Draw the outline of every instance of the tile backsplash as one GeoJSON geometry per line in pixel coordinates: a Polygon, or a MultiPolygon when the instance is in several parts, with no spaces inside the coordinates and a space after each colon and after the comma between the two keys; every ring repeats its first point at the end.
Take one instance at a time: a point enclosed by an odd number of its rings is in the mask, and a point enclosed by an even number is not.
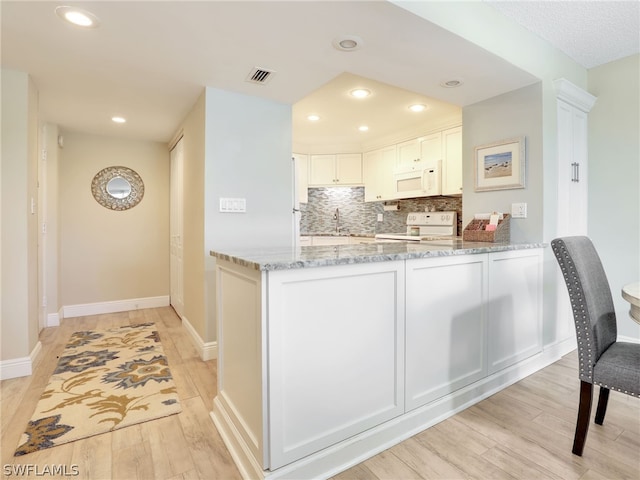
{"type": "Polygon", "coordinates": [[[364,202],[364,187],[321,187],[308,189],[308,203],[300,205],[301,211],[301,219],[300,230],[302,235],[327,234],[335,231],[336,222],[334,218],[335,211],[339,208],[340,218],[340,227],[354,234],[373,235],[377,233],[404,232],[406,228],[406,218],[408,213],[435,207],[435,211],[456,211],[458,219],[458,235],[462,234],[462,198],[439,196],[388,201],[387,204],[398,204],[400,209],[392,211],[384,211],[384,202],[364,202]],[[376,221],[379,213],[383,214],[383,222],[376,221]]]}

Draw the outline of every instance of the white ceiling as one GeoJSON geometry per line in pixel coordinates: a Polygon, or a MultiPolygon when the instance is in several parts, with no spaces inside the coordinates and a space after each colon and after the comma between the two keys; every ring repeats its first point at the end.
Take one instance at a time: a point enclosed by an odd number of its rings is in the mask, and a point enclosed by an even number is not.
{"type": "Polygon", "coordinates": [[[549,1],[487,1],[492,7],[555,46],[585,68],[589,69],[640,52],[640,2],[636,0],[613,1],[609,0],[577,0],[549,1]]]}
{"type": "Polygon", "coordinates": [[[198,2],[128,2],[108,1],[72,2],[96,14],[102,20],[99,29],[85,30],[65,24],[54,14],[55,2],[1,1],[2,67],[30,73],[39,91],[41,119],[60,125],[61,129],[167,142],[206,86],[252,95],[294,105],[294,135],[311,142],[333,135],[342,135],[365,118],[372,134],[384,134],[401,127],[406,120],[393,115],[393,106],[407,118],[405,103],[416,97],[429,102],[428,116],[449,104],[458,108],[535,82],[536,78],[474,45],[390,3],[377,1],[245,2],[202,1],[198,2]],[[339,92],[343,99],[348,80],[373,80],[375,95],[370,99],[371,113],[347,104],[333,104],[328,114],[318,113],[328,121],[315,125],[316,131],[307,131],[306,112],[329,105],[326,95],[339,92]],[[331,45],[335,37],[354,34],[364,39],[364,47],[355,52],[340,52],[331,45]],[[276,71],[266,85],[256,85],[245,81],[250,70],[256,66],[276,71]],[[460,77],[465,83],[456,89],[441,88],[441,81],[460,77]],[[111,116],[120,114],[128,119],[126,125],[112,125],[111,116]],[[310,100],[316,96],[319,102],[315,108],[310,100]],[[389,95],[400,93],[397,103],[389,95]]]}

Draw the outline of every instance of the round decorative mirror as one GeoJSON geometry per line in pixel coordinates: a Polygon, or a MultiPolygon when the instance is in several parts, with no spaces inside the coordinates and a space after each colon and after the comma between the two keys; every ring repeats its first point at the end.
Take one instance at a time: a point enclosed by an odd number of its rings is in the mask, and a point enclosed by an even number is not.
{"type": "Polygon", "coordinates": [[[121,177],[115,177],[107,182],[106,189],[107,193],[113,197],[117,199],[123,199],[127,197],[131,194],[131,185],[125,178],[121,177]]]}
{"type": "Polygon", "coordinates": [[[142,199],[144,194],[144,184],[140,176],[133,170],[129,168],[121,166],[113,166],[104,169],[97,173],[93,179],[91,186],[92,193],[97,202],[106,208],[113,210],[126,210],[131,208],[138,204],[142,199]]]}

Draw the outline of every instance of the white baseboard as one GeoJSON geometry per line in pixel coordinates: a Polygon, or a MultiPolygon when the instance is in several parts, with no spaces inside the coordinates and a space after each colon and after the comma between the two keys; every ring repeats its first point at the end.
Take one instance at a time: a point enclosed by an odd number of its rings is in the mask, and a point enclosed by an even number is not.
{"type": "Polygon", "coordinates": [[[547,344],[542,348],[546,358],[550,359],[552,362],[558,360],[565,355],[577,348],[577,343],[575,335],[573,335],[565,339],[551,344],[547,344]]]}
{"type": "Polygon", "coordinates": [[[198,333],[190,323],[186,317],[182,316],[182,323],[183,327],[188,333],[202,360],[205,361],[217,358],[217,342],[204,342],[198,333]]]}
{"type": "Polygon", "coordinates": [[[299,480],[308,479],[324,479],[329,478],[381,452],[438,423],[553,363],[575,348],[575,340],[567,339],[547,347],[540,353],[421,407],[415,409],[370,429],[273,471],[263,470],[252,454],[250,448],[239,431],[225,405],[218,397],[214,398],[213,410],[210,415],[243,478],[248,479],[274,480],[295,478],[299,480]]]}
{"type": "Polygon", "coordinates": [[[63,312],[62,318],[67,318],[91,315],[121,312],[149,308],[155,308],[169,306],[169,295],[164,296],[150,297],[114,301],[64,306],[62,310],[63,312]]]}
{"type": "Polygon", "coordinates": [[[625,336],[618,336],[617,339],[617,341],[623,342],[634,343],[640,343],[640,338],[625,336]]]}
{"type": "Polygon", "coordinates": [[[19,358],[0,361],[0,380],[6,380],[8,379],[22,377],[31,375],[33,370],[33,364],[40,353],[42,349],[42,345],[39,340],[29,356],[19,358]]]}
{"type": "Polygon", "coordinates": [[[217,395],[214,399],[214,406],[210,414],[216,428],[227,448],[243,479],[264,479],[265,475],[261,467],[256,461],[248,446],[235,426],[225,407],[221,403],[217,395]]]}
{"type": "Polygon", "coordinates": [[[59,312],[55,313],[51,313],[47,315],[46,325],[44,326],[49,327],[59,326],[60,324],[60,319],[62,315],[63,309],[61,308],[59,312]]]}

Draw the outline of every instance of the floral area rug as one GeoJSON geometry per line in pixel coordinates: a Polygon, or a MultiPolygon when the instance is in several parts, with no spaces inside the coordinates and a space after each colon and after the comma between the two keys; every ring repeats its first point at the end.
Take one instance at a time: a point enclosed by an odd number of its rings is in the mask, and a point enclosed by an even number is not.
{"type": "Polygon", "coordinates": [[[147,323],[101,331],[80,331],[72,335],[44,392],[40,398],[34,414],[28,424],[14,455],[19,456],[50,447],[181,412],[178,396],[160,340],[153,323],[147,323]]]}

